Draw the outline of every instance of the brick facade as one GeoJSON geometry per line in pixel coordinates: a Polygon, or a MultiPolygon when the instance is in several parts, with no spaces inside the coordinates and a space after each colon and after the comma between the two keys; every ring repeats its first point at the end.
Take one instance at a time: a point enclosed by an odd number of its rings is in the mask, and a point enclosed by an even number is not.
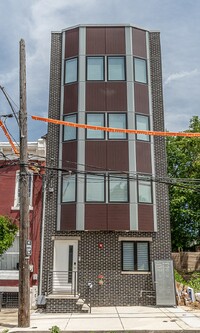
{"type": "MultiPolygon", "coordinates": [[[[154,305],[155,303],[155,293],[153,288],[151,272],[143,273],[126,273],[121,271],[121,244],[120,237],[143,239],[144,238],[151,238],[150,245],[150,263],[156,259],[170,259],[170,254],[171,248],[168,203],[168,190],[167,185],[160,183],[155,183],[157,230],[152,232],[126,231],[58,231],[57,224],[60,218],[58,206],[58,190],[61,173],[54,170],[49,170],[47,176],[48,181],[47,188],[44,241],[43,276],[42,275],[43,287],[43,294],[47,289],[48,271],[53,269],[53,259],[54,245],[53,236],[61,236],[66,239],[79,236],[78,247],[78,290],[82,298],[88,298],[88,282],[92,282],[93,286],[90,293],[91,301],[91,306],[154,305]],[[104,284],[99,287],[98,280],[98,274],[104,275],[104,284]],[[102,250],[97,246],[100,243],[104,244],[102,250]],[[148,291],[141,298],[141,291],[148,291]],[[49,191],[49,187],[54,189],[53,193],[49,191]]],[[[153,122],[153,130],[158,131],[164,130],[163,98],[162,85],[160,41],[159,32],[151,32],[149,36],[151,94],[153,122]]],[[[62,47],[62,33],[52,33],[50,79],[49,118],[60,119],[61,105],[61,87],[62,47]]],[[[47,144],[47,165],[55,168],[59,168],[59,144],[60,130],[59,125],[49,124],[47,144]]],[[[165,139],[161,137],[153,137],[154,149],[155,177],[165,177],[166,173],[166,162],[165,139]]],[[[73,301],[69,299],[65,301],[56,298],[47,300],[47,312],[74,312],[78,311],[77,307],[73,301]]],[[[144,39],[144,32],[141,37],[144,39]]]]}

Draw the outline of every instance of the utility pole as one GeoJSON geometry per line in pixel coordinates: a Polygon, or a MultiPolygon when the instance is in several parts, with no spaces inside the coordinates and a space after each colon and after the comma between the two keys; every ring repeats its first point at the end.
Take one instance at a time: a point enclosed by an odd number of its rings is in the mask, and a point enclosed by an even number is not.
{"type": "Polygon", "coordinates": [[[25,43],[22,38],[20,41],[20,49],[19,53],[20,63],[20,72],[19,76],[20,84],[20,108],[19,115],[20,157],[20,175],[19,179],[20,193],[20,217],[19,240],[19,299],[18,322],[18,327],[30,327],[30,286],[29,257],[27,254],[27,242],[29,238],[29,181],[28,168],[27,139],[27,121],[26,98],[26,66],[25,43]]]}

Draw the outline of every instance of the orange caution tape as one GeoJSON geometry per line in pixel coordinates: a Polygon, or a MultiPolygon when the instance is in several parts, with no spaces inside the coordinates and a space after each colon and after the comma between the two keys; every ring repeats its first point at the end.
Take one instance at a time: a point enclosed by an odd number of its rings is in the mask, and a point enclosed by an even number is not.
{"type": "Polygon", "coordinates": [[[0,121],[0,126],[4,132],[4,133],[6,136],[13,150],[16,155],[19,155],[19,152],[15,146],[7,130],[6,129],[6,128],[1,120],[0,121]]]}
{"type": "Polygon", "coordinates": [[[33,121],[34,120],[38,120],[42,121],[56,124],[61,125],[79,128],[94,130],[99,130],[109,132],[114,132],[132,134],[140,134],[158,136],[172,136],[191,137],[200,137],[200,133],[182,132],[169,132],[153,131],[139,130],[127,129],[113,128],[107,127],[97,126],[82,124],[68,122],[66,121],[58,120],[36,116],[32,116],[33,121]]]}

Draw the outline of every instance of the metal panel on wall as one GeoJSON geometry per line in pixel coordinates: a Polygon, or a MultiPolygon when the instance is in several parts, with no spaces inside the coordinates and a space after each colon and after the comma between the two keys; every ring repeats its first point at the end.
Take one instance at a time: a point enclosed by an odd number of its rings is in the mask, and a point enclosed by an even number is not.
{"type": "Polygon", "coordinates": [[[154,263],[154,271],[156,294],[156,305],[159,306],[176,306],[175,289],[174,277],[173,262],[172,260],[155,260],[154,263]]]}

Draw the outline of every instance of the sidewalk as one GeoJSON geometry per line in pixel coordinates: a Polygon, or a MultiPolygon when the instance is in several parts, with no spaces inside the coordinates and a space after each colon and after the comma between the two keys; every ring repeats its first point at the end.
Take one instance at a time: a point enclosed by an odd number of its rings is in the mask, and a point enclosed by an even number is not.
{"type": "Polygon", "coordinates": [[[17,310],[13,309],[3,309],[0,313],[0,332],[8,328],[9,332],[36,331],[48,331],[53,326],[58,326],[62,332],[65,331],[90,331],[107,331],[111,332],[118,331],[133,331],[142,333],[143,332],[153,331],[172,332],[174,331],[200,333],[200,311],[198,310],[185,309],[184,307],[171,308],[132,306],[128,307],[104,307],[92,308],[92,313],[86,314],[69,313],[55,314],[35,312],[31,313],[31,323],[30,328],[21,329],[17,327],[17,310]]]}

